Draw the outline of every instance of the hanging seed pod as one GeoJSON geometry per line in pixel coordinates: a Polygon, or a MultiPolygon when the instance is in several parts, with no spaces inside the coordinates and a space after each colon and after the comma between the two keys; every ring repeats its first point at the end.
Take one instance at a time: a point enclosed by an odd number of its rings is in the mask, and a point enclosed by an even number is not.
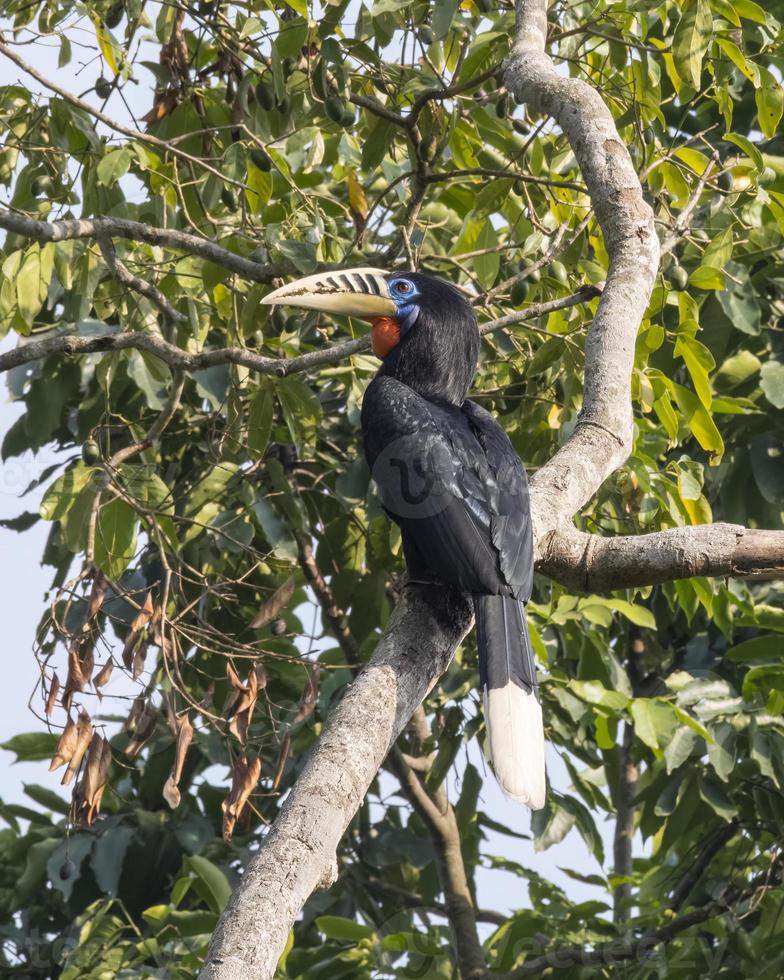
{"type": "Polygon", "coordinates": [[[275,108],[275,98],[272,86],[261,80],[256,86],[254,90],[255,97],[259,105],[265,110],[269,111],[275,108]]]}
{"type": "Polygon", "coordinates": [[[250,151],[250,158],[253,165],[263,172],[270,172],[272,165],[272,161],[268,154],[262,149],[257,147],[250,151]]]}
{"type": "Polygon", "coordinates": [[[521,306],[528,294],[529,290],[528,282],[523,279],[514,283],[511,289],[510,299],[513,306],[521,306]]]}
{"type": "Polygon", "coordinates": [[[327,116],[333,121],[340,124],[342,122],[346,108],[346,105],[342,99],[333,96],[326,100],[324,108],[327,116]]]}

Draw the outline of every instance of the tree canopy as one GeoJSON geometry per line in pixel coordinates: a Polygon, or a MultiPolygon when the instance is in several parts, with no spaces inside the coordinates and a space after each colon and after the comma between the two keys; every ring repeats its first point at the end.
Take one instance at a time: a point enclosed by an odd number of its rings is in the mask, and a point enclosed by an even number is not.
{"type": "MultiPolygon", "coordinates": [[[[574,151],[550,117],[516,101],[503,78],[516,26],[513,5],[475,0],[279,3],[10,0],[4,6],[0,100],[0,228],[0,336],[17,335],[0,366],[24,415],[2,438],[2,460],[53,445],[62,461],[41,474],[43,504],[6,524],[21,534],[40,519],[52,524],[43,559],[53,579],[33,649],[41,670],[30,729],[4,744],[18,759],[42,761],[40,785],[27,787],[30,806],[0,805],[0,968],[26,977],[197,976],[216,920],[335,704],[375,647],[405,584],[399,535],[375,497],[357,439],[362,391],[376,370],[365,322],[270,309],[259,302],[282,279],[346,265],[426,269],[466,287],[485,333],[473,398],[496,414],[531,472],[545,465],[573,433],[584,400],[585,340],[607,279],[608,249],[574,151]],[[47,74],[35,52],[55,44],[59,66],[47,74]],[[55,789],[64,771],[70,803],[55,789]]],[[[478,959],[495,976],[533,976],[549,965],[561,976],[778,976],[782,972],[780,839],[784,828],[784,603],[777,581],[668,574],[647,580],[644,562],[628,587],[593,594],[584,567],[538,576],[528,618],[540,665],[546,733],[570,775],[530,824],[538,851],[555,846],[575,827],[602,872],[567,871],[596,894],[584,902],[489,844],[487,833],[519,835],[483,807],[482,720],[474,643],[469,636],[388,759],[339,849],[337,882],[309,900],[279,966],[280,978],[455,977],[478,959]],[[506,868],[528,889],[511,915],[475,907],[475,880],[483,867],[506,868]],[[614,821],[614,854],[605,853],[601,824],[614,821]]],[[[780,531],[784,514],[784,153],[781,135],[784,3],[730,0],[555,2],[550,6],[547,51],[564,77],[581,78],[601,94],[631,155],[663,244],[663,259],[633,353],[633,453],[575,518],[578,529],[610,538],[725,522],[780,531]]]]}

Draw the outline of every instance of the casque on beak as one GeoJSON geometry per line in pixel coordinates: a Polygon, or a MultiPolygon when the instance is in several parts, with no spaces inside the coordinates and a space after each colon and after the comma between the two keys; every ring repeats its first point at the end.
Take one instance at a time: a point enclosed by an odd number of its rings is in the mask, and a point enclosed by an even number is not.
{"type": "Polygon", "coordinates": [[[284,305],[358,317],[367,320],[394,316],[396,307],[389,294],[385,271],[373,268],[353,268],[342,271],[331,271],[308,276],[283,286],[264,297],[260,302],[265,305],[284,305]]]}

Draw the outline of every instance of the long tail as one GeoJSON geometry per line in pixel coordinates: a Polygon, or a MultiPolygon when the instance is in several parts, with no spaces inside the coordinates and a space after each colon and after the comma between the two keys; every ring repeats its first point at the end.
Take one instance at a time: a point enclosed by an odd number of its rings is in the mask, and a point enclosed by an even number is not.
{"type": "Polygon", "coordinates": [[[546,789],[542,714],[536,677],[534,656],[525,620],[525,609],[523,603],[509,596],[475,595],[473,600],[476,615],[479,662],[490,756],[498,782],[506,795],[535,809],[544,807],[546,789]]]}

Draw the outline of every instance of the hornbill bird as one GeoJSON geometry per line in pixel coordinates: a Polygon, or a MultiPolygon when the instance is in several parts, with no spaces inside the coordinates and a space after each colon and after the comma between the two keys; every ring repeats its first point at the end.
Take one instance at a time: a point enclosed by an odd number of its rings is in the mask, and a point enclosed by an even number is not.
{"type": "Polygon", "coordinates": [[[476,620],[479,663],[490,757],[499,783],[508,796],[538,810],[545,804],[545,777],[542,717],[533,653],[525,620],[525,606],[531,595],[534,559],[526,473],[504,430],[488,412],[466,397],[477,367],[480,336],[474,310],[459,290],[445,281],[419,272],[389,273],[377,269],[358,268],[312,275],[277,289],[262,300],[266,305],[279,304],[359,317],[372,322],[372,349],[383,363],[364,395],[361,417],[365,455],[387,514],[401,529],[404,554],[411,580],[447,583],[472,597],[476,620]]]}

